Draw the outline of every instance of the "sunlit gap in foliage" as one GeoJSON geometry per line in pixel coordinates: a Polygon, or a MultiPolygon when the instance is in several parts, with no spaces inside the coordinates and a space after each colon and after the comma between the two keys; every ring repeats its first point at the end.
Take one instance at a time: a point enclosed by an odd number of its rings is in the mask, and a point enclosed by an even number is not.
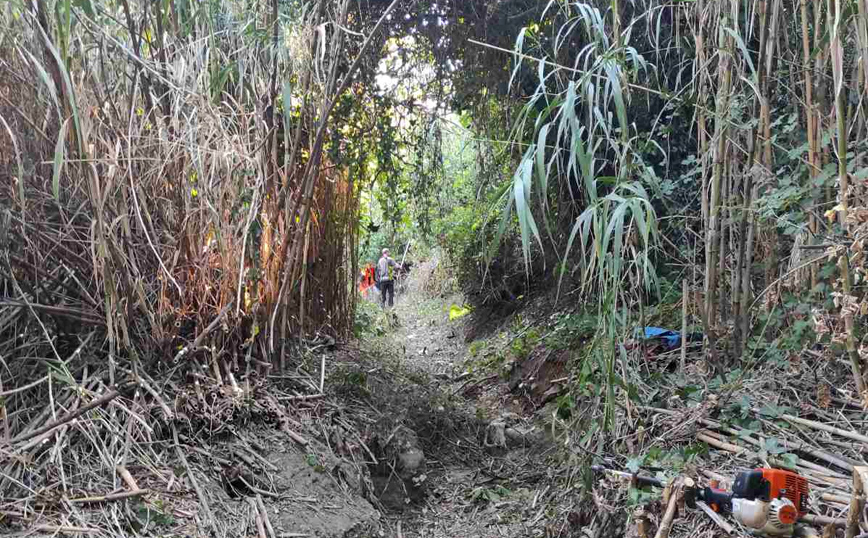
{"type": "Polygon", "coordinates": [[[365,186],[362,196],[362,247],[359,254],[361,263],[372,263],[379,255],[379,250],[385,246],[427,243],[431,230],[431,209],[443,200],[434,200],[442,177],[443,161],[440,150],[443,142],[441,119],[454,122],[457,117],[448,110],[448,103],[454,98],[449,76],[444,76],[443,69],[450,75],[455,72],[456,62],[437,63],[430,49],[431,45],[412,32],[405,36],[388,38],[383,56],[375,68],[376,93],[370,106],[372,126],[366,132],[375,150],[366,156],[366,172],[371,179],[365,186]]]}

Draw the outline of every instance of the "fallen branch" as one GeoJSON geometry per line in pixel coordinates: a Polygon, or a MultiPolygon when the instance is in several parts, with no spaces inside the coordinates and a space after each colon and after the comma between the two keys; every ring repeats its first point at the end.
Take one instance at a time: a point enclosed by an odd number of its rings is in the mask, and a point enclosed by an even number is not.
{"type": "Polygon", "coordinates": [[[277,538],[273,527],[271,523],[263,501],[261,495],[257,494],[256,499],[256,503],[264,523],[266,530],[268,534],[269,538],[277,538]]]}
{"type": "Polygon", "coordinates": [[[69,502],[75,504],[92,504],[116,501],[143,496],[149,493],[149,490],[145,489],[137,489],[137,490],[99,496],[88,497],[75,499],[70,499],[69,502]]]}
{"type": "Polygon", "coordinates": [[[252,497],[247,497],[246,500],[254,514],[255,522],[259,538],[268,538],[265,529],[264,523],[255,501],[252,497]]]}
{"type": "Polygon", "coordinates": [[[798,521],[814,525],[832,525],[836,527],[846,527],[847,523],[847,520],[842,518],[835,518],[824,516],[811,514],[807,514],[801,517],[798,521]]]}
{"type": "Polygon", "coordinates": [[[304,401],[320,399],[324,397],[324,394],[320,393],[320,394],[307,395],[295,396],[291,396],[277,397],[277,400],[282,401],[304,401]]]}
{"type": "Polygon", "coordinates": [[[73,308],[23,302],[12,300],[0,300],[0,307],[16,307],[23,308],[27,307],[45,312],[53,316],[65,317],[75,321],[97,326],[105,326],[105,320],[93,313],[80,309],[73,308]]]}
{"type": "Polygon", "coordinates": [[[119,390],[112,390],[101,397],[55,421],[28,433],[22,434],[12,440],[9,444],[11,445],[20,443],[48,432],[73,420],[90,410],[106,404],[120,395],[119,390]]]}
{"type": "Polygon", "coordinates": [[[827,493],[822,493],[819,498],[827,502],[848,505],[850,504],[850,499],[844,496],[827,493]]]}
{"type": "Polygon", "coordinates": [[[36,532],[42,532],[54,534],[63,533],[77,533],[84,534],[99,533],[98,529],[84,527],[48,525],[36,525],[29,530],[36,532]]]}
{"type": "Polygon", "coordinates": [[[289,428],[286,424],[281,424],[281,430],[297,443],[303,446],[307,446],[310,442],[308,440],[299,434],[289,428]]]}
{"type": "Polygon", "coordinates": [[[239,476],[240,481],[251,491],[255,493],[259,496],[264,495],[273,498],[278,499],[281,497],[279,494],[270,492],[257,487],[248,482],[243,476],[239,476]]]}
{"type": "Polygon", "coordinates": [[[281,406],[272,397],[268,397],[271,401],[273,409],[278,415],[278,420],[280,424],[280,429],[296,442],[303,446],[309,445],[309,441],[299,434],[292,430],[289,426],[290,419],[286,415],[281,408],[281,406]]]}
{"type": "Polygon", "coordinates": [[[817,430],[821,430],[867,444],[868,444],[868,437],[855,432],[838,428],[814,421],[786,414],[781,415],[781,417],[790,422],[803,425],[817,430]]]}

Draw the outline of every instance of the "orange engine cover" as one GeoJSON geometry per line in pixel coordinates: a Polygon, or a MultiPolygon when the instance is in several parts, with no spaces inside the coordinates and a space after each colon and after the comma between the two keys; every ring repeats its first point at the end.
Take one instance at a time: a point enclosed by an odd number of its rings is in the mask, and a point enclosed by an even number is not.
{"type": "Polygon", "coordinates": [[[760,499],[768,502],[774,499],[785,498],[790,500],[798,511],[800,517],[806,514],[808,510],[808,483],[806,479],[796,473],[786,470],[766,468],[759,468],[754,470],[741,472],[736,478],[732,488],[734,498],[751,499],[760,499]]]}
{"type": "Polygon", "coordinates": [[[763,477],[769,484],[769,493],[770,499],[783,498],[789,499],[795,506],[799,513],[799,517],[804,516],[808,510],[808,494],[809,490],[807,480],[796,473],[790,471],[778,469],[762,468],[763,477]]]}

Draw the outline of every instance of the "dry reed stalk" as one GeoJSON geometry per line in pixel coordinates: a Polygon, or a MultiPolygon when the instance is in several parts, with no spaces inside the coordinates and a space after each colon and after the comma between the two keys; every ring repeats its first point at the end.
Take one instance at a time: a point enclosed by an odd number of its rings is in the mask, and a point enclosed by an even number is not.
{"type": "Polygon", "coordinates": [[[31,432],[22,434],[12,439],[10,443],[12,445],[20,443],[46,433],[75,419],[90,410],[105,405],[120,395],[119,390],[113,390],[74,411],[31,432]]]}
{"type": "Polygon", "coordinates": [[[276,538],[276,534],[269,517],[264,503],[260,494],[257,494],[256,499],[256,503],[258,510],[261,515],[266,530],[269,538],[276,538]]]}
{"type": "Polygon", "coordinates": [[[251,497],[247,497],[245,500],[249,506],[254,519],[256,529],[257,529],[258,538],[269,538],[266,532],[265,527],[262,516],[258,508],[255,500],[251,497]]]}
{"type": "Polygon", "coordinates": [[[185,468],[186,475],[197,494],[201,508],[204,513],[204,524],[206,528],[214,528],[215,521],[209,505],[208,499],[205,495],[193,473],[193,470],[180,446],[177,429],[174,423],[171,426],[176,454],[179,460],[185,468]]]}

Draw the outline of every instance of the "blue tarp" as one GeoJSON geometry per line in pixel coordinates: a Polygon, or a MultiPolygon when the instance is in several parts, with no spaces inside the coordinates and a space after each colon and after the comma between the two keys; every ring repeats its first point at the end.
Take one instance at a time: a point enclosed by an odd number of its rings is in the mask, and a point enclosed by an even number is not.
{"type": "Polygon", "coordinates": [[[644,336],[646,340],[651,339],[661,340],[668,350],[674,349],[680,346],[682,337],[680,332],[657,327],[644,327],[644,336]]]}

